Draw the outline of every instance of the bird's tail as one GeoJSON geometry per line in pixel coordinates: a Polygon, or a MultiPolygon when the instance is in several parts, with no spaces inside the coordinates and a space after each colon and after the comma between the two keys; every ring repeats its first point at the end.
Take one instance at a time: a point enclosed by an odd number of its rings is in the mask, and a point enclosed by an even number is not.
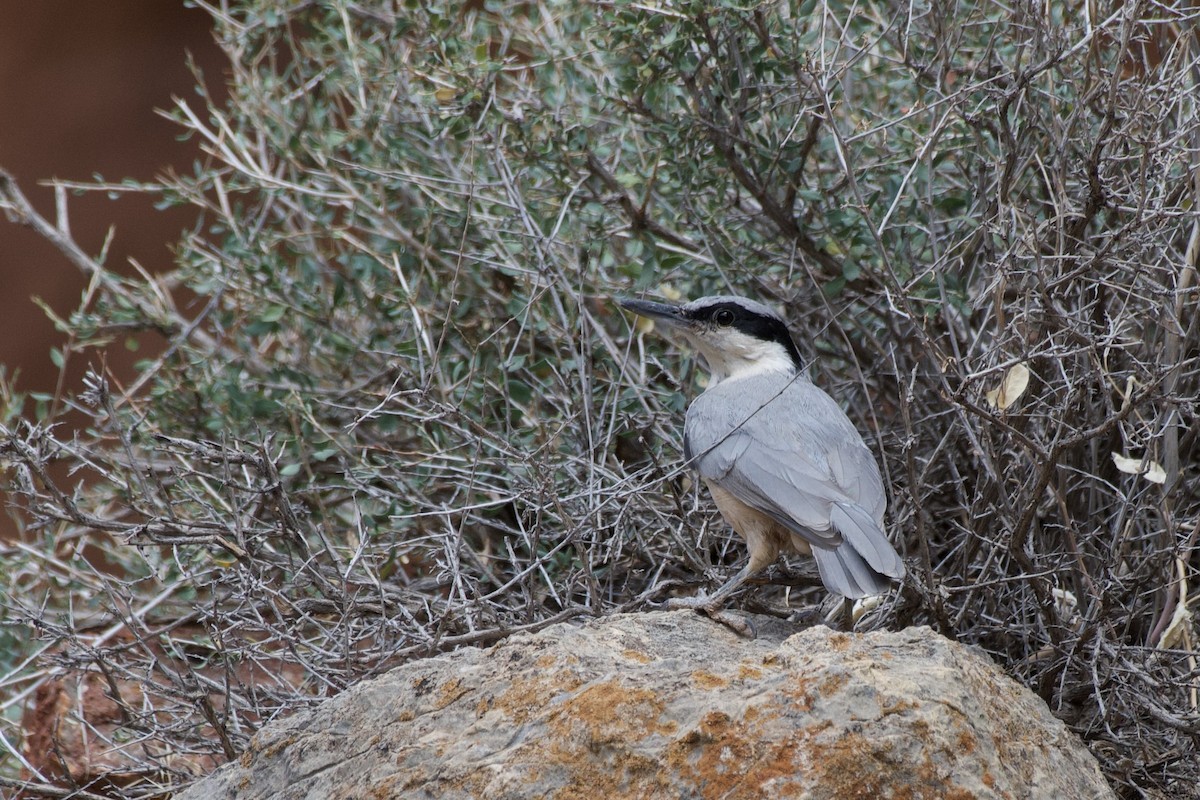
{"type": "Polygon", "coordinates": [[[814,545],[811,549],[823,582],[827,589],[848,598],[854,598],[882,594],[890,588],[891,579],[901,579],[905,573],[903,562],[876,521],[863,509],[856,505],[835,504],[832,509],[831,522],[842,536],[842,544],[832,548],[824,548],[814,545]]]}
{"type": "Polygon", "coordinates": [[[828,591],[853,599],[882,594],[890,588],[891,583],[890,579],[878,573],[869,566],[856,551],[844,543],[833,548],[812,547],[812,554],[817,565],[822,582],[828,591]]]}

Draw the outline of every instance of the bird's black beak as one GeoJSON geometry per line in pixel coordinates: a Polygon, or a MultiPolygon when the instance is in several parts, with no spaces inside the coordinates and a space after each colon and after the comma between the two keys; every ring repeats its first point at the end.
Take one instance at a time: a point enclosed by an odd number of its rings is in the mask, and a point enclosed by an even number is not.
{"type": "Polygon", "coordinates": [[[638,315],[662,324],[667,329],[681,329],[686,326],[687,320],[682,314],[682,307],[661,303],[631,298],[617,298],[617,302],[621,307],[638,315]]]}

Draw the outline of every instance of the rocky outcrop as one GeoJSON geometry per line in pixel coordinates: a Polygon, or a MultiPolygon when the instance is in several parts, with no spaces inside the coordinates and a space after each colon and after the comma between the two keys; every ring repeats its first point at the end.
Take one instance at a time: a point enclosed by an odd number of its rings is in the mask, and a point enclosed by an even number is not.
{"type": "Polygon", "coordinates": [[[843,634],[821,627],[800,631],[776,622],[758,619],[759,637],[749,641],[693,612],[679,611],[614,616],[580,626],[558,625],[536,634],[517,635],[490,649],[468,649],[406,665],[261,731],[238,762],[224,767],[180,796],[185,800],[321,798],[553,798],[590,800],[628,798],[1112,798],[1092,756],[1036,697],[1008,678],[986,658],[923,627],[895,633],[843,634]]]}

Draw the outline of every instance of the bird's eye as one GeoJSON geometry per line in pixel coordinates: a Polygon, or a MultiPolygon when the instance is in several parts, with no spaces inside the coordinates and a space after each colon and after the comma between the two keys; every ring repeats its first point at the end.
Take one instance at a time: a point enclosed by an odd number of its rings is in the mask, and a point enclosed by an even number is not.
{"type": "Polygon", "coordinates": [[[729,326],[733,324],[735,319],[734,313],[728,309],[719,309],[713,314],[713,319],[719,326],[729,326]]]}

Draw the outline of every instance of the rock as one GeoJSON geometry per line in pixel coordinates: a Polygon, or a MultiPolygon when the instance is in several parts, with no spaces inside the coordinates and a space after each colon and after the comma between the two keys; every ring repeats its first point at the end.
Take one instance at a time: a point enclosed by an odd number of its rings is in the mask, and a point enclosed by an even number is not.
{"type": "Polygon", "coordinates": [[[403,666],[259,732],[237,763],[227,765],[178,796],[181,800],[337,798],[559,798],[566,800],[629,798],[1114,798],[1091,754],[1040,701],[982,656],[923,627],[895,633],[842,634],[820,627],[801,631],[761,618],[757,640],[745,640],[698,614],[676,611],[612,616],[580,626],[557,625],[536,634],[516,635],[489,649],[465,649],[403,666]]]}

